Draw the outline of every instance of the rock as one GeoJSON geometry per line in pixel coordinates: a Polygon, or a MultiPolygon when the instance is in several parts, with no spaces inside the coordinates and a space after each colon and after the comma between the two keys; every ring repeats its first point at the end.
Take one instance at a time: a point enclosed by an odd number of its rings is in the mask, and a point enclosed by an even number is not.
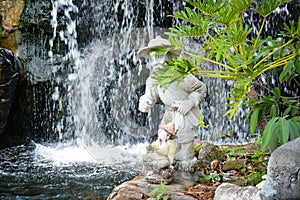
{"type": "Polygon", "coordinates": [[[266,200],[273,200],[278,199],[285,200],[300,199],[300,137],[283,145],[279,147],[272,153],[268,163],[268,167],[267,171],[268,173],[266,182],[263,188],[260,193],[261,199],[266,200]]]}
{"type": "Polygon", "coordinates": [[[217,160],[221,161],[223,158],[223,154],[219,149],[218,147],[213,144],[206,142],[202,145],[204,146],[199,150],[198,157],[198,161],[199,167],[201,167],[210,166],[211,162],[215,160],[217,160]]]}
{"type": "Polygon", "coordinates": [[[0,49],[0,135],[4,132],[6,125],[8,116],[10,112],[12,103],[16,88],[20,79],[21,64],[11,51],[1,48],[0,49]]]}
{"type": "Polygon", "coordinates": [[[6,37],[8,34],[10,32],[18,27],[20,18],[21,15],[25,6],[25,1],[23,0],[3,0],[1,1],[0,2],[0,15],[2,18],[2,26],[4,30],[2,34],[3,37],[6,37]]]}
{"type": "Polygon", "coordinates": [[[22,43],[21,38],[21,32],[18,30],[16,30],[9,34],[8,35],[7,37],[3,38],[0,37],[0,47],[13,51],[18,57],[20,53],[21,54],[22,50],[21,52],[22,47],[21,44],[22,43]]]}
{"type": "Polygon", "coordinates": [[[187,195],[177,192],[172,192],[168,195],[170,199],[175,200],[197,200],[197,199],[187,195]]]}
{"type": "Polygon", "coordinates": [[[258,188],[251,186],[244,187],[240,187],[230,183],[223,183],[216,189],[215,193],[214,200],[224,200],[228,199],[233,200],[260,200],[258,188]]]}
{"type": "Polygon", "coordinates": [[[156,170],[148,171],[146,175],[145,173],[145,180],[149,183],[159,184],[161,183],[166,184],[170,184],[172,182],[173,172],[174,174],[174,169],[171,167],[167,167],[165,168],[158,169],[156,170]]]}
{"type": "MultiPolygon", "coordinates": [[[[142,176],[138,176],[140,177],[137,177],[132,180],[125,182],[113,189],[113,190],[107,199],[108,200],[114,200],[145,199],[149,199],[153,198],[155,199],[156,198],[149,193],[155,188],[160,187],[160,185],[158,184],[154,184],[148,183],[142,176]]],[[[180,183],[172,183],[168,185],[165,185],[167,195],[176,192],[173,197],[178,196],[184,197],[187,196],[180,192],[182,191],[186,191],[190,186],[184,185],[180,183]],[[183,196],[179,195],[182,194],[183,196]]],[[[190,198],[186,200],[194,200],[190,198]]]]}
{"type": "Polygon", "coordinates": [[[223,164],[222,169],[226,171],[229,170],[233,169],[237,169],[239,166],[239,168],[247,166],[246,165],[246,159],[238,158],[236,158],[232,160],[230,159],[223,164]]]}
{"type": "Polygon", "coordinates": [[[184,194],[187,194],[191,196],[197,198],[195,199],[208,200],[213,200],[216,188],[217,188],[217,184],[211,185],[206,185],[198,184],[193,187],[191,187],[187,190],[189,191],[184,192],[184,194]]]}

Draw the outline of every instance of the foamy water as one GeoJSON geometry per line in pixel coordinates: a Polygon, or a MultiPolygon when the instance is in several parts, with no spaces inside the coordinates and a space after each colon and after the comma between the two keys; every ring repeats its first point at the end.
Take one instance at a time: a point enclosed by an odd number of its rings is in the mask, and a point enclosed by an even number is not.
{"type": "Polygon", "coordinates": [[[115,159],[104,156],[103,161],[94,159],[88,152],[83,145],[80,144],[80,140],[61,143],[54,143],[42,144],[32,143],[4,149],[0,151],[0,199],[66,199],[105,199],[116,186],[139,175],[141,171],[141,165],[138,158],[133,159],[133,153],[137,151],[132,148],[128,148],[124,146],[108,148],[105,150],[115,159]],[[123,155],[123,162],[114,162],[121,157],[123,155]],[[111,164],[103,164],[104,161],[111,164]]]}
{"type": "Polygon", "coordinates": [[[47,160],[52,161],[57,164],[61,163],[84,162],[97,163],[105,165],[130,164],[131,163],[137,164],[138,163],[142,163],[142,155],[146,153],[146,149],[147,143],[144,143],[133,145],[115,146],[109,145],[101,147],[100,146],[88,147],[84,144],[82,140],[78,139],[76,141],[72,141],[68,142],[52,144],[39,144],[35,143],[35,158],[42,158],[47,160]]]}

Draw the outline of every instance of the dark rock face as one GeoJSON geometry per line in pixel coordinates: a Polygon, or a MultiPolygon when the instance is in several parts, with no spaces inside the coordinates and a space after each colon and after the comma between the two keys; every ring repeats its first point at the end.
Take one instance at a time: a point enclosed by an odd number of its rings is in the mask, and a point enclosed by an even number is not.
{"type": "Polygon", "coordinates": [[[295,139],[286,144],[281,146],[274,151],[271,155],[268,165],[268,175],[267,180],[265,185],[260,193],[261,200],[273,200],[277,199],[288,200],[296,200],[300,199],[300,138],[295,139]]]}
{"type": "Polygon", "coordinates": [[[0,49],[0,135],[4,133],[7,122],[7,119],[10,112],[16,88],[20,79],[20,75],[21,65],[19,61],[14,55],[11,51],[1,48],[0,49]]]}

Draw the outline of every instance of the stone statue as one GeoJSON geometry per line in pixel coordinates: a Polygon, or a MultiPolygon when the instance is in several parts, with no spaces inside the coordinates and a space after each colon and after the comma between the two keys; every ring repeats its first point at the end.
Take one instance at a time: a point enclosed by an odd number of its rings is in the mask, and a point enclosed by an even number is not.
{"type": "Polygon", "coordinates": [[[287,143],[279,147],[272,153],[268,163],[267,180],[263,188],[260,193],[261,200],[273,200],[277,199],[286,200],[293,200],[300,199],[300,136],[298,138],[287,143]]]}
{"type": "MultiPolygon", "coordinates": [[[[180,83],[178,87],[176,82],[172,83],[165,91],[163,88],[155,88],[151,85],[157,81],[150,77],[146,81],[146,87],[145,94],[139,98],[139,110],[143,112],[148,112],[160,98],[165,106],[165,112],[160,125],[164,125],[173,122],[175,125],[175,130],[178,146],[178,151],[174,157],[176,169],[187,172],[194,171],[190,168],[194,165],[196,159],[194,156],[194,140],[196,136],[196,129],[199,124],[199,105],[204,99],[206,95],[206,86],[193,75],[189,75],[185,78],[184,82],[180,83]]],[[[166,56],[153,56],[153,52],[150,51],[155,48],[172,46],[169,41],[160,37],[150,40],[148,46],[143,48],[138,51],[138,55],[145,58],[151,59],[152,73],[162,65],[165,61],[174,57],[179,56],[180,52],[175,50],[169,51],[166,56]]]]}
{"type": "Polygon", "coordinates": [[[143,159],[144,167],[143,172],[144,170],[144,176],[147,181],[148,182],[157,184],[162,183],[166,184],[171,183],[174,170],[172,165],[174,161],[174,156],[176,152],[176,144],[174,140],[175,136],[174,129],[175,128],[174,123],[169,123],[169,124],[161,126],[158,131],[158,139],[147,147],[147,152],[143,159]]]}

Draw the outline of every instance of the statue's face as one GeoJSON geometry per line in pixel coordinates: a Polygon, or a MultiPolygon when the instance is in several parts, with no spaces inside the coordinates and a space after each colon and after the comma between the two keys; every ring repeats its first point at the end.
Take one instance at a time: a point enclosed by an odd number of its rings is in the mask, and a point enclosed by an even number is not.
{"type": "Polygon", "coordinates": [[[154,56],[150,61],[150,65],[153,66],[165,63],[166,59],[166,57],[164,56],[154,56]]]}
{"type": "Polygon", "coordinates": [[[160,128],[158,131],[158,139],[160,144],[168,143],[166,142],[169,140],[170,136],[166,131],[160,128]]]}
{"type": "Polygon", "coordinates": [[[154,56],[154,52],[151,52],[150,54],[152,58],[149,60],[149,64],[147,68],[151,69],[150,70],[150,71],[154,71],[163,66],[161,65],[164,64],[169,58],[168,54],[167,56],[160,55],[162,56],[154,56]]]}

